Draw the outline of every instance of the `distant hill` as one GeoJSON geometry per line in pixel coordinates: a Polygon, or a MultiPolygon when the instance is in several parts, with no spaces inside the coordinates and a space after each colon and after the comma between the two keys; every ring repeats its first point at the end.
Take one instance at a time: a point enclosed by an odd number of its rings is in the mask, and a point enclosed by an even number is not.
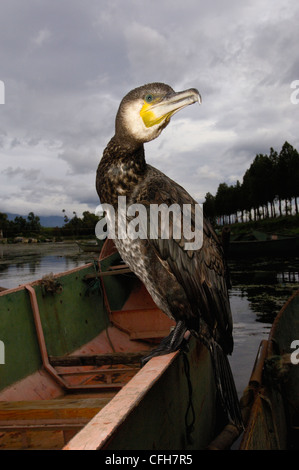
{"type": "MultiPolygon", "coordinates": [[[[44,227],[62,227],[64,224],[64,218],[61,216],[39,216],[41,225],[44,227]]],[[[19,215],[21,214],[15,214],[7,213],[8,219],[9,220],[14,220],[16,216],[21,216],[19,215]]],[[[21,215],[24,218],[27,219],[27,215],[21,215]]]]}

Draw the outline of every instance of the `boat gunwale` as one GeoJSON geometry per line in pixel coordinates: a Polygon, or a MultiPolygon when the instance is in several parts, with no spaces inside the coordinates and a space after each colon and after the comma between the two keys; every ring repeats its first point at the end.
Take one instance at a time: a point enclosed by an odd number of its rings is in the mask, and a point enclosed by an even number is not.
{"type": "MultiPolygon", "coordinates": [[[[25,290],[27,284],[28,285],[34,287],[34,286],[38,286],[42,280],[42,278],[36,280],[31,282],[27,282],[16,287],[11,288],[0,291],[0,297],[16,292],[23,290],[25,290]]],[[[53,273],[53,278],[59,278],[68,275],[70,275],[81,270],[92,267],[94,263],[90,262],[67,271],[61,272],[54,274],[53,273]]]]}
{"type": "Polygon", "coordinates": [[[138,372],[112,399],[108,404],[87,423],[85,427],[74,436],[66,445],[62,450],[95,450],[104,449],[113,437],[119,428],[125,421],[127,417],[131,414],[154,385],[179,355],[180,350],[158,357],[154,357],[142,368],[138,372]]]}

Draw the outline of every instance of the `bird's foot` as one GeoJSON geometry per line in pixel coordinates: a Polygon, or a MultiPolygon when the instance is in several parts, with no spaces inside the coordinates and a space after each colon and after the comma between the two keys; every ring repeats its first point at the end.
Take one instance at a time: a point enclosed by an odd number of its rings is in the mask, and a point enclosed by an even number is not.
{"type": "Polygon", "coordinates": [[[169,335],[162,340],[158,347],[153,349],[148,355],[144,356],[141,360],[141,368],[153,357],[164,355],[174,352],[180,349],[187,352],[189,347],[188,344],[188,340],[185,339],[184,336],[187,330],[186,326],[182,322],[178,322],[175,328],[171,331],[169,335]]]}

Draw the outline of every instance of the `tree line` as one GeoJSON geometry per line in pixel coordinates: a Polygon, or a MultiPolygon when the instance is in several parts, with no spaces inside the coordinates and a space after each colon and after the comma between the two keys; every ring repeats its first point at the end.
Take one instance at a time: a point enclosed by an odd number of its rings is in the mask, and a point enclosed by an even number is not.
{"type": "Polygon", "coordinates": [[[298,215],[299,177],[299,154],[297,150],[286,141],[282,147],[279,153],[271,147],[269,155],[263,154],[258,154],[249,168],[244,174],[242,184],[239,180],[233,185],[228,185],[224,182],[219,184],[217,191],[215,196],[210,193],[206,194],[203,206],[206,216],[213,220],[218,219],[218,224],[229,224],[235,222],[255,221],[267,218],[294,214],[298,215]]]}
{"type": "Polygon", "coordinates": [[[62,235],[67,236],[69,235],[74,236],[82,236],[86,235],[95,236],[95,226],[99,220],[98,216],[88,211],[84,211],[82,218],[78,217],[75,211],[73,213],[73,217],[71,218],[68,217],[64,208],[62,211],[64,215],[64,219],[65,225],[61,228],[62,235]]]}
{"type": "Polygon", "coordinates": [[[7,214],[0,212],[0,230],[3,237],[6,238],[17,236],[36,235],[40,233],[42,228],[40,222],[40,218],[32,212],[28,213],[27,219],[21,216],[17,216],[12,220],[8,220],[7,214]]]}
{"type": "Polygon", "coordinates": [[[0,212],[0,238],[12,238],[20,236],[28,238],[33,237],[43,238],[44,237],[53,237],[57,238],[61,237],[94,236],[96,223],[100,219],[96,215],[87,211],[83,212],[82,218],[77,216],[76,212],[73,212],[73,217],[69,218],[66,214],[65,210],[63,210],[64,216],[64,227],[54,227],[52,228],[42,227],[40,223],[40,218],[32,212],[28,214],[27,218],[22,216],[17,216],[12,220],[8,220],[7,214],[0,212]]]}

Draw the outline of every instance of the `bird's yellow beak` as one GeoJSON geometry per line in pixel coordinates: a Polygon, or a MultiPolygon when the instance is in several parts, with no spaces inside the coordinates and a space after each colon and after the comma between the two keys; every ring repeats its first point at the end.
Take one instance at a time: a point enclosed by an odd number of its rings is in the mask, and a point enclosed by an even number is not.
{"type": "Polygon", "coordinates": [[[196,102],[202,103],[200,92],[194,88],[179,92],[171,92],[161,98],[149,95],[145,98],[140,114],[146,127],[151,127],[164,121],[168,122],[173,114],[187,106],[196,102]]]}

